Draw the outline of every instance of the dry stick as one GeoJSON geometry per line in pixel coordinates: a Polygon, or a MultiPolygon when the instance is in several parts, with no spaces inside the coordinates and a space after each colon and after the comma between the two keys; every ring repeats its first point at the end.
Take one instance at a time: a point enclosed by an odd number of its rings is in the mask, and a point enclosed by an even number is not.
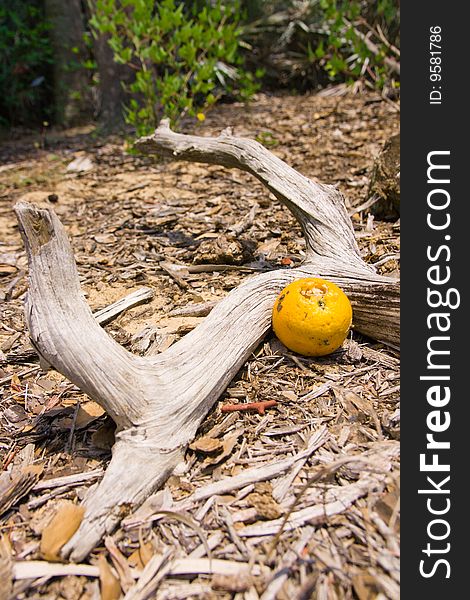
{"type": "MultiPolygon", "coordinates": [[[[56,577],[73,575],[99,578],[99,566],[84,564],[65,564],[42,561],[27,560],[13,562],[13,579],[19,580],[56,577]]],[[[173,576],[190,575],[198,576],[202,574],[220,574],[235,577],[246,570],[250,566],[246,563],[219,559],[192,558],[188,557],[172,560],[168,574],[173,576]]],[[[266,567],[254,564],[251,569],[254,576],[267,575],[270,570],[266,567]]],[[[162,555],[156,555],[150,560],[154,562],[148,570],[149,572],[162,555]]]]}
{"type": "Polygon", "coordinates": [[[32,491],[40,491],[45,489],[49,489],[65,487],[67,488],[85,483],[100,478],[103,474],[103,469],[96,469],[91,471],[59,477],[58,478],[44,479],[35,484],[32,491]]]}
{"type": "Polygon", "coordinates": [[[62,555],[80,562],[106,534],[114,530],[126,512],[123,507],[138,505],[163,484],[183,457],[185,449],[209,410],[269,330],[273,301],[285,285],[301,277],[318,276],[333,280],[349,295],[353,306],[355,327],[364,334],[396,346],[399,341],[399,283],[378,274],[361,259],[341,193],[332,186],[320,185],[304,177],[255,141],[225,135],[215,139],[175,134],[164,121],[155,135],[142,140],[139,147],[150,152],[160,152],[174,159],[191,160],[240,168],[253,174],[288,207],[300,223],[306,237],[306,260],[302,267],[272,271],[248,278],[221,301],[197,328],[159,355],[140,357],[127,352],[98,325],[83,297],[73,254],[64,229],[51,208],[39,208],[24,202],[18,203],[15,208],[29,260],[29,288],[26,305],[26,318],[33,344],[49,363],[103,407],[118,425],[111,461],[101,483],[89,492],[85,500],[85,515],[78,531],[63,548],[62,555]]]}
{"type": "Polygon", "coordinates": [[[204,546],[206,553],[209,559],[212,559],[212,554],[210,548],[208,544],[207,537],[204,531],[196,521],[189,516],[184,514],[179,513],[175,511],[167,510],[158,510],[154,513],[154,517],[160,515],[169,517],[174,519],[186,525],[194,530],[199,537],[201,541],[204,546]]]}
{"type": "Polygon", "coordinates": [[[354,207],[348,212],[349,216],[352,216],[371,207],[381,199],[379,195],[378,194],[374,194],[373,196],[360,205],[354,207]]]}
{"type": "Polygon", "coordinates": [[[6,383],[7,383],[16,375],[21,378],[32,373],[40,370],[40,366],[38,365],[31,368],[30,368],[18,373],[11,373],[1,379],[0,380],[0,386],[5,384],[6,383]]]}
{"type": "Polygon", "coordinates": [[[65,448],[65,451],[70,454],[73,455],[74,448],[75,444],[74,440],[76,424],[78,413],[80,409],[80,402],[77,402],[73,413],[72,422],[69,434],[68,441],[65,448]]]}
{"type": "Polygon", "coordinates": [[[95,318],[100,325],[103,325],[108,323],[123,312],[129,309],[137,306],[152,299],[154,296],[154,290],[147,287],[142,287],[108,306],[93,313],[95,318]]]}

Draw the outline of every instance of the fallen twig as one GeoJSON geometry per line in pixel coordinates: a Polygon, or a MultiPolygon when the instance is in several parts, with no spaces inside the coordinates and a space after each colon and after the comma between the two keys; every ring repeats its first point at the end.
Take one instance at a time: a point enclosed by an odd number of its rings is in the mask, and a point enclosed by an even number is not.
{"type": "Polygon", "coordinates": [[[32,489],[34,491],[39,491],[41,490],[67,486],[68,487],[77,485],[97,479],[103,475],[104,471],[103,469],[94,469],[96,470],[66,476],[42,480],[34,485],[32,489]]]}
{"type": "MultiPolygon", "coordinates": [[[[18,561],[13,563],[13,578],[16,580],[31,579],[43,577],[53,577],[73,575],[99,578],[99,566],[84,564],[65,564],[42,561],[18,561]]],[[[249,563],[217,559],[212,560],[205,558],[183,558],[172,561],[168,574],[173,576],[184,575],[216,574],[227,575],[237,575],[244,570],[250,568],[249,563]]],[[[253,565],[251,568],[252,574],[256,576],[269,573],[269,569],[262,565],[253,565]]]]}
{"type": "Polygon", "coordinates": [[[192,304],[179,308],[173,310],[166,314],[168,317],[183,316],[202,317],[208,315],[217,303],[218,302],[212,301],[208,302],[201,302],[196,304],[192,304]]]}
{"type": "Polygon", "coordinates": [[[152,299],[154,295],[154,290],[147,287],[142,287],[108,306],[95,312],[93,316],[100,325],[105,325],[125,311],[152,299]]]}
{"type": "MultiPolygon", "coordinates": [[[[17,374],[19,378],[29,375],[41,369],[39,365],[25,370],[17,374]]],[[[3,385],[11,380],[15,374],[16,373],[11,373],[1,379],[0,380],[0,385],[3,385]]]]}

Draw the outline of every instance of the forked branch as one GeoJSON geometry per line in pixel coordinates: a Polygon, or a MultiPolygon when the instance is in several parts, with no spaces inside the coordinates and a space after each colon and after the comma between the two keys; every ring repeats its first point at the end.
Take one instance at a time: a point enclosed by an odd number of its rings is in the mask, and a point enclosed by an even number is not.
{"type": "Polygon", "coordinates": [[[163,154],[177,159],[218,164],[243,169],[257,177],[291,210],[301,225],[306,237],[307,257],[303,265],[295,269],[273,271],[249,278],[227,295],[198,327],[160,355],[142,358],[132,355],[111,339],[95,321],[81,291],[73,254],[62,225],[52,210],[20,202],[15,208],[28,254],[30,283],[26,306],[26,314],[32,342],[46,360],[105,408],[119,426],[111,462],[101,483],[90,491],[85,500],[85,517],[78,531],[63,550],[63,556],[80,561],[91,551],[105,533],[113,530],[120,521],[122,505],[138,505],[165,481],[177,465],[208,411],[268,331],[275,297],[286,284],[299,277],[320,276],[335,281],[346,291],[353,305],[355,329],[395,347],[399,342],[399,283],[378,275],[360,258],[351,224],[340,193],[335,188],[315,183],[295,171],[256,142],[227,135],[209,138],[175,134],[164,121],[154,135],[140,140],[137,147],[146,152],[163,154]]]}

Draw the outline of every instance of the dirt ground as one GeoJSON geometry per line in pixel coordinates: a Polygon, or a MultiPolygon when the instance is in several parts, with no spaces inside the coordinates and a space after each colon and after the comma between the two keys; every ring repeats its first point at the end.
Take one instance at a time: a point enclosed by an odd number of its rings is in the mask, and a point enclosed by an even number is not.
{"type": "MultiPolygon", "coordinates": [[[[255,180],[245,173],[214,166],[156,161],[127,153],[124,137],[101,137],[93,126],[4,141],[0,148],[0,454],[2,469],[0,480],[0,573],[5,579],[0,598],[99,599],[125,598],[269,600],[399,597],[399,356],[397,351],[353,332],[343,348],[327,358],[310,359],[292,354],[270,333],[207,416],[183,464],[151,502],[132,515],[88,557],[88,572],[72,565],[68,573],[44,551],[44,538],[62,527],[59,516],[73,503],[78,504],[109,462],[114,426],[100,408],[55,370],[43,371],[29,342],[23,316],[23,302],[27,287],[27,262],[12,207],[19,198],[53,205],[71,238],[84,292],[94,312],[146,285],[154,290],[153,300],[130,309],[105,326],[107,331],[128,349],[141,354],[161,352],[204,319],[191,307],[218,301],[245,278],[263,269],[297,266],[302,260],[304,243],[294,218],[255,180]],[[274,477],[224,494],[192,501],[195,492],[251,468],[267,466],[310,448],[308,455],[274,477]],[[138,586],[144,564],[170,550],[172,566],[149,597],[138,586]],[[278,404],[265,412],[221,412],[224,404],[275,399],[278,404]],[[364,460],[326,468],[340,458],[357,456],[364,460]],[[236,235],[236,225],[254,210],[243,233],[236,235]],[[177,277],[164,266],[170,263],[184,266],[177,277]],[[208,437],[220,441],[210,448],[204,442],[208,437]],[[155,515],[157,505],[169,512],[155,515]]],[[[385,275],[399,276],[399,220],[375,220],[367,209],[354,212],[365,202],[373,163],[386,140],[400,128],[397,109],[374,95],[348,95],[258,96],[251,105],[229,104],[216,107],[204,122],[190,127],[201,135],[215,135],[229,125],[236,135],[254,137],[305,176],[338,186],[345,195],[363,257],[385,275]]]]}

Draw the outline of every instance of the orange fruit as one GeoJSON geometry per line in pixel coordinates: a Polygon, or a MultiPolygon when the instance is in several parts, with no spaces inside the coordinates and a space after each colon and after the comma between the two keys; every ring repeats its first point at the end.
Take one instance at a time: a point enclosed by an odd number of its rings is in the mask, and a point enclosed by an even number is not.
{"type": "Polygon", "coordinates": [[[295,281],[285,287],[277,298],[273,308],[272,319],[273,330],[282,343],[291,350],[300,354],[308,356],[322,356],[332,353],[341,346],[347,335],[352,321],[352,309],[349,299],[339,287],[330,281],[318,278],[303,278],[295,281]]]}

